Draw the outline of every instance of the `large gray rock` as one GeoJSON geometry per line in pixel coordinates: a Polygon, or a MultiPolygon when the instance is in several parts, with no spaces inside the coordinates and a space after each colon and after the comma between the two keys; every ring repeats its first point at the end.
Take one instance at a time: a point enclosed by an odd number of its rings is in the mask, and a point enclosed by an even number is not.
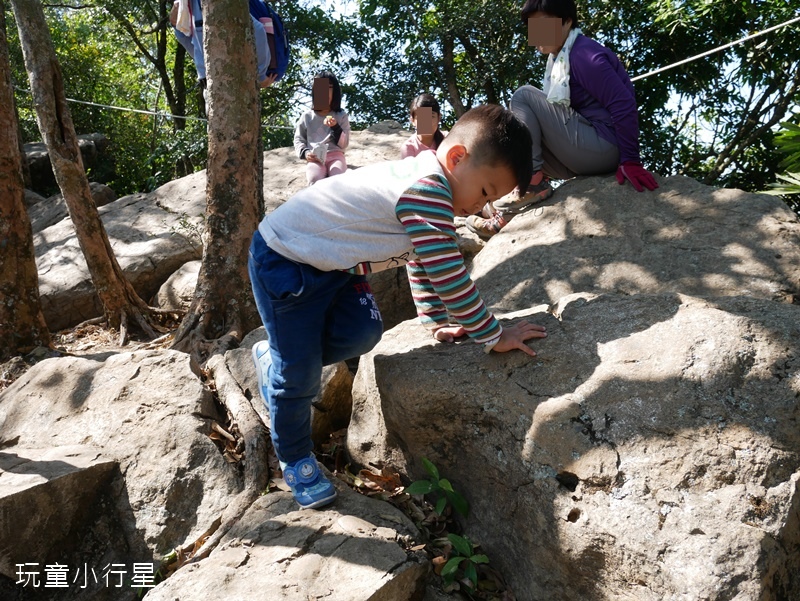
{"type": "Polygon", "coordinates": [[[540,353],[533,361],[520,352],[486,356],[473,345],[439,345],[414,321],[399,325],[361,362],[354,387],[354,407],[347,447],[358,464],[389,462],[419,477],[421,457],[429,458],[473,504],[466,532],[480,541],[521,599],[699,599],[776,600],[800,598],[800,362],[800,294],[800,224],[796,216],[775,198],[710,188],[682,177],[661,179],[658,191],[640,194],[608,177],[576,179],[559,188],[551,201],[514,219],[474,260],[472,274],[485,300],[499,312],[514,311],[548,327],[549,338],[529,342],[540,353]]]}
{"type": "MultiPolygon", "coordinates": [[[[114,548],[129,561],[155,561],[175,547],[195,541],[216,520],[243,486],[235,466],[228,464],[209,436],[212,420],[224,423],[211,394],[191,370],[189,356],[175,351],[141,351],[114,355],[103,361],[72,357],[50,359],[39,362],[0,395],[0,447],[6,456],[30,457],[31,450],[79,445],[94,448],[104,460],[116,462],[120,467],[110,485],[111,510],[122,525],[123,539],[102,541],[105,546],[114,548]]],[[[58,523],[49,523],[35,534],[45,540],[61,530],[58,523]]],[[[0,478],[0,497],[11,481],[0,478]]]]}
{"type": "Polygon", "coordinates": [[[201,265],[201,260],[187,262],[172,274],[160,288],[154,298],[153,306],[166,310],[188,310],[194,296],[201,265]]]}
{"type": "Polygon", "coordinates": [[[348,449],[357,463],[390,462],[422,478],[421,457],[429,458],[472,504],[466,529],[505,576],[519,599],[556,601],[582,599],[690,599],[785,600],[800,597],[800,306],[741,297],[706,300],[673,294],[567,298],[548,312],[547,307],[519,312],[548,328],[548,337],[530,344],[539,352],[535,360],[519,352],[486,356],[476,344],[437,344],[421,326],[407,321],[388,333],[372,353],[362,358],[354,390],[353,418],[348,434],[348,449]]]}
{"type": "MultiPolygon", "coordinates": [[[[48,196],[57,192],[58,188],[52,169],[46,144],[41,142],[23,144],[30,175],[31,183],[30,188],[37,193],[48,196]]],[[[109,174],[109,166],[114,162],[108,155],[109,141],[106,136],[100,133],[78,135],[78,145],[80,150],[83,165],[86,170],[100,171],[109,174]]]]}
{"type": "Polygon", "coordinates": [[[28,209],[28,211],[37,204],[45,200],[45,198],[39,194],[29,189],[25,189],[25,193],[24,200],[25,204],[28,209]]]}
{"type": "MultiPolygon", "coordinates": [[[[115,255],[123,271],[139,295],[148,300],[169,276],[186,262],[200,258],[202,254],[201,234],[205,204],[205,171],[171,182],[151,193],[125,196],[98,209],[115,255]]],[[[55,330],[65,328],[101,314],[102,310],[71,220],[64,219],[34,235],[42,309],[49,328],[55,330]]]]}
{"type": "Polygon", "coordinates": [[[429,564],[425,558],[403,549],[402,543],[417,534],[416,529],[404,515],[391,505],[355,493],[335,479],[339,496],[334,504],[322,511],[301,511],[288,492],[276,492],[260,497],[205,561],[184,568],[147,594],[146,601],[172,601],[176,599],[203,599],[212,591],[215,599],[289,601],[323,599],[330,601],[419,601],[424,593],[429,564]]]}
{"type": "Polygon", "coordinates": [[[580,177],[559,187],[549,201],[529,212],[515,217],[500,234],[492,238],[473,263],[472,274],[485,300],[499,311],[512,311],[543,303],[552,303],[573,292],[614,292],[626,294],[645,292],[677,292],[698,296],[740,295],[800,303],[800,229],[797,218],[779,198],[706,186],[686,177],[659,178],[661,187],[654,191],[638,193],[629,185],[619,186],[613,177],[580,177]]]}
{"type": "Polygon", "coordinates": [[[42,564],[61,561],[73,550],[78,534],[90,517],[89,510],[95,504],[110,481],[116,462],[103,458],[98,449],[80,445],[43,449],[28,449],[0,450],[0,574],[17,579],[17,565],[32,562],[42,564]]]}
{"type": "MultiPolygon", "coordinates": [[[[59,193],[43,201],[38,202],[28,209],[28,215],[30,219],[33,233],[37,233],[51,226],[68,217],[68,210],[62,194],[59,193]]],[[[109,187],[103,184],[95,182],[90,182],[89,185],[92,197],[97,207],[105,206],[117,198],[113,190],[109,187]]]]}

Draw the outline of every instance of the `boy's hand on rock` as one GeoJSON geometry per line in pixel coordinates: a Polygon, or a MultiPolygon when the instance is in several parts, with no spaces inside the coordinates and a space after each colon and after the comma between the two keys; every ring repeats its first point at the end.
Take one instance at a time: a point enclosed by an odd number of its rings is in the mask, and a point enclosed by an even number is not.
{"type": "Polygon", "coordinates": [[[456,339],[466,335],[466,330],[461,326],[455,325],[453,326],[447,326],[437,329],[433,334],[436,340],[444,342],[452,342],[456,339]]]}
{"type": "Polygon", "coordinates": [[[536,352],[525,344],[525,341],[534,338],[543,338],[547,336],[545,327],[523,320],[511,326],[504,328],[499,341],[491,350],[498,352],[506,352],[511,350],[518,349],[523,351],[531,356],[536,356],[536,352]]]}

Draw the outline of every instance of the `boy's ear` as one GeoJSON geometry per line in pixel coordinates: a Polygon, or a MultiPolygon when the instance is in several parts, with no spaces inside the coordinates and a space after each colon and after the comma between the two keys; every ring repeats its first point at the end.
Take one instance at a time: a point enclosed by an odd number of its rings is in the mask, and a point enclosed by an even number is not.
{"type": "Polygon", "coordinates": [[[468,154],[465,146],[461,144],[454,144],[446,151],[446,163],[448,170],[452,170],[455,166],[466,158],[468,154]]]}

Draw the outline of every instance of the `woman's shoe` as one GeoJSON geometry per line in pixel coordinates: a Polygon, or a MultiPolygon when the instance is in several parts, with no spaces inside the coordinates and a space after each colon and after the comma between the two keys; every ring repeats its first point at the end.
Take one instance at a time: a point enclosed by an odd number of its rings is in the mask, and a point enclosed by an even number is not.
{"type": "Polygon", "coordinates": [[[466,220],[466,225],[468,229],[483,239],[489,239],[507,225],[507,221],[501,213],[497,212],[492,217],[487,219],[476,215],[469,216],[466,220]]]}
{"type": "Polygon", "coordinates": [[[515,214],[521,212],[526,208],[532,205],[543,201],[553,195],[553,189],[547,179],[543,179],[540,183],[534,185],[530,183],[524,195],[520,195],[518,188],[507,195],[493,202],[493,205],[496,210],[505,214],[515,214]]]}

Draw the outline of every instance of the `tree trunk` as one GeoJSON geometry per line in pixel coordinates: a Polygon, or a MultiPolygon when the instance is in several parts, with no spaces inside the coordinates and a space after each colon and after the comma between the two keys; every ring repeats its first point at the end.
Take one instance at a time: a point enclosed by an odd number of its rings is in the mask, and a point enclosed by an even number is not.
{"type": "Polygon", "coordinates": [[[24,184],[18,130],[11,79],[6,35],[5,10],[4,3],[0,3],[0,296],[3,300],[0,304],[0,361],[16,354],[29,352],[35,346],[50,346],[50,335],[43,316],[39,298],[38,277],[31,226],[26,210],[24,199],[24,184]]]}
{"type": "Polygon", "coordinates": [[[213,355],[238,345],[244,334],[261,324],[252,295],[247,268],[249,244],[263,212],[262,174],[255,46],[247,4],[238,0],[215,0],[204,5],[204,34],[209,102],[206,231],[204,253],[193,303],[176,334],[173,348],[191,353],[200,366],[213,355]]]}
{"type": "Polygon", "coordinates": [[[244,489],[224,511],[218,528],[198,550],[194,562],[206,557],[263,491],[269,479],[267,460],[268,436],[256,412],[231,377],[221,353],[239,344],[244,334],[261,324],[252,295],[247,268],[247,259],[251,237],[263,213],[262,170],[255,46],[247,3],[237,0],[215,0],[204,3],[204,39],[209,100],[206,231],[203,257],[193,302],[175,337],[174,348],[188,352],[213,380],[221,402],[225,405],[244,440],[244,489]]]}
{"type": "Polygon", "coordinates": [[[128,323],[130,319],[151,339],[156,336],[149,321],[152,312],[139,297],[125,277],[114,255],[97,209],[92,198],[70,112],[66,102],[61,71],[55,54],[42,8],[37,0],[12,0],[26,67],[29,77],[39,128],[47,148],[55,176],[65,201],[98,296],[104,308],[105,318],[110,327],[119,329],[122,342],[127,339],[128,323]]]}

